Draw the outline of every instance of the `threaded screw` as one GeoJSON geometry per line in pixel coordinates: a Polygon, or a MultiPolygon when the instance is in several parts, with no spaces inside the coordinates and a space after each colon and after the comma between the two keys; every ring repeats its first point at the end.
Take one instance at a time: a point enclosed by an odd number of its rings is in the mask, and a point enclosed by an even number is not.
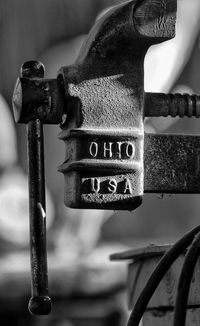
{"type": "Polygon", "coordinates": [[[189,117],[189,118],[193,117],[200,118],[200,95],[179,94],[175,94],[153,93],[145,93],[145,117],[165,117],[169,116],[174,117],[189,117]]]}

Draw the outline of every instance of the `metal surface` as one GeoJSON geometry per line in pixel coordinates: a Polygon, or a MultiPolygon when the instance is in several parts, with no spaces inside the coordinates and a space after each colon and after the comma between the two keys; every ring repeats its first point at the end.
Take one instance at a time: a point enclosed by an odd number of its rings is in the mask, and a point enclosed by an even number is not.
{"type": "Polygon", "coordinates": [[[64,112],[63,105],[64,97],[62,93],[61,87],[56,79],[44,79],[37,76],[33,78],[29,78],[27,76],[17,80],[14,92],[13,101],[13,109],[16,122],[21,123],[27,123],[32,120],[39,119],[42,123],[49,124],[59,124],[62,120],[62,116],[64,112]]]}
{"type": "Polygon", "coordinates": [[[200,97],[196,95],[164,94],[144,93],[144,76],[143,65],[146,52],[151,45],[170,39],[175,35],[176,9],[176,0],[157,2],[141,1],[134,0],[118,6],[110,11],[96,23],[80,53],[78,60],[74,66],[61,68],[57,79],[45,80],[39,75],[29,78],[28,69],[23,77],[18,80],[13,97],[13,105],[16,122],[27,123],[38,118],[43,123],[61,123],[62,131],[59,136],[66,144],[65,162],[59,169],[65,175],[65,202],[67,206],[78,208],[124,209],[132,210],[141,204],[143,192],[174,193],[199,193],[199,168],[200,161],[199,150],[199,137],[171,135],[144,135],[144,129],[143,118],[154,116],[189,116],[200,117],[200,97]]]}
{"type": "Polygon", "coordinates": [[[144,150],[144,191],[148,193],[200,193],[200,136],[172,135],[158,135],[151,134],[145,135],[144,150]]]}
{"type": "MultiPolygon", "coordinates": [[[[29,122],[27,126],[28,152],[28,162],[29,170],[28,168],[29,182],[29,207],[30,229],[30,242],[31,264],[31,273],[32,279],[31,286],[32,296],[29,302],[29,310],[32,314],[43,315],[50,313],[51,309],[51,301],[48,295],[48,280],[47,265],[46,242],[46,224],[45,201],[45,191],[44,168],[44,159],[43,136],[43,127],[41,122],[37,119],[29,122]]],[[[43,77],[44,73],[44,66],[34,61],[24,64],[21,73],[22,77],[27,77],[31,78],[38,77],[43,77]]]]}
{"type": "Polygon", "coordinates": [[[64,173],[65,181],[65,204],[70,207],[79,208],[122,209],[132,210],[138,207],[141,203],[144,190],[144,126],[143,122],[145,94],[144,89],[144,58],[147,51],[150,46],[173,38],[175,34],[176,10],[176,1],[140,1],[134,0],[118,6],[111,10],[103,17],[99,19],[91,31],[86,42],[83,46],[74,66],[61,68],[59,76],[63,81],[67,100],[73,97],[77,99],[76,103],[68,110],[68,117],[59,138],[64,139],[66,146],[65,163],[60,167],[60,171],[64,173]]]}
{"type": "MultiPolygon", "coordinates": [[[[67,116],[76,106],[79,102],[74,98],[70,97],[65,100],[65,97],[61,79],[46,79],[40,78],[30,79],[28,77],[17,79],[13,97],[13,109],[16,123],[27,123],[32,120],[39,119],[44,124],[62,124],[63,116],[66,115],[67,119],[72,118],[67,116]]],[[[144,117],[165,117],[169,116],[174,117],[193,117],[200,118],[200,96],[196,95],[182,94],[147,93],[144,93],[144,117]]],[[[63,122],[62,126],[64,129],[65,125],[63,122]]]]}
{"type": "Polygon", "coordinates": [[[152,93],[145,93],[145,117],[161,117],[161,116],[165,117],[169,116],[174,117],[179,116],[180,118],[185,117],[193,117],[200,118],[200,96],[196,95],[183,94],[174,94],[152,93]]]}
{"type": "Polygon", "coordinates": [[[143,118],[153,116],[189,116],[200,117],[200,96],[144,93],[144,75],[143,66],[146,52],[151,45],[171,38],[175,35],[176,5],[176,0],[159,2],[139,1],[134,0],[116,7],[107,14],[96,23],[80,53],[78,60],[74,66],[61,68],[57,79],[47,80],[37,77],[29,79],[27,73],[24,78],[19,78],[13,97],[13,104],[16,122],[24,123],[37,119],[44,123],[61,123],[62,131],[59,136],[66,144],[65,162],[59,169],[65,175],[65,202],[67,206],[78,208],[124,209],[132,210],[141,204],[143,192],[180,193],[199,193],[199,138],[186,136],[144,135],[144,129],[143,118]],[[157,23],[162,20],[162,24],[157,23]]]}

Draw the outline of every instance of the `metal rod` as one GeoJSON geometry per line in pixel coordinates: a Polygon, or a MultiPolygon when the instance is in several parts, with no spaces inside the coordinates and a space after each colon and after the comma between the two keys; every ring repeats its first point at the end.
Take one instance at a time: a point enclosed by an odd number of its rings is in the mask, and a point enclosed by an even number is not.
{"type": "MultiPolygon", "coordinates": [[[[48,280],[47,263],[46,240],[46,235],[45,190],[44,152],[43,135],[43,126],[39,119],[30,121],[27,126],[28,150],[28,164],[29,186],[29,208],[30,230],[30,247],[31,269],[31,288],[32,296],[29,301],[29,310],[32,314],[39,315],[45,315],[50,313],[51,309],[51,300],[48,295],[48,280]]],[[[22,66],[21,73],[21,77],[28,78],[44,78],[44,66],[40,63],[36,61],[31,61],[26,63],[22,66]]]]}
{"type": "Polygon", "coordinates": [[[192,279],[195,267],[200,254],[200,233],[198,233],[193,241],[193,242],[186,255],[183,266],[181,272],[178,285],[176,300],[174,316],[174,321],[173,325],[176,326],[184,326],[186,321],[187,305],[189,292],[192,279]]]}
{"type": "Polygon", "coordinates": [[[180,254],[184,252],[194,239],[195,235],[200,232],[200,226],[197,226],[178,241],[175,244],[162,258],[151,275],[145,286],[136,303],[133,309],[129,318],[127,326],[138,326],[145,311],[147,306],[157,287],[166,273],[167,271],[180,254]]]}
{"type": "Polygon", "coordinates": [[[37,314],[41,315],[50,313],[51,309],[51,301],[48,295],[48,279],[47,264],[46,241],[46,224],[45,201],[45,192],[44,169],[43,128],[42,123],[38,120],[28,122],[28,148],[29,182],[29,191],[30,237],[31,268],[32,280],[32,296],[29,302],[29,311],[33,314],[37,314]]]}

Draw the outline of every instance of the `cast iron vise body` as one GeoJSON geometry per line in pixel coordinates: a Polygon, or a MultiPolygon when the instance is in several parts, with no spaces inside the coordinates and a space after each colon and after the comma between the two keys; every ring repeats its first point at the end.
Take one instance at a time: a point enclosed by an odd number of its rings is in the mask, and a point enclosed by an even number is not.
{"type": "Polygon", "coordinates": [[[14,95],[14,109],[17,122],[27,123],[31,120],[38,119],[43,123],[59,123],[64,119],[61,128],[60,139],[64,140],[66,144],[65,162],[59,169],[65,175],[65,204],[71,208],[127,209],[132,210],[141,204],[142,197],[144,192],[172,193],[196,193],[200,191],[200,181],[199,153],[196,149],[200,144],[200,137],[184,136],[154,135],[144,134],[144,117],[151,116],[200,116],[200,101],[198,96],[144,93],[144,58],[149,46],[171,39],[175,36],[176,10],[176,1],[134,1],[127,2],[111,10],[103,17],[97,21],[82,49],[75,65],[62,68],[58,74],[58,78],[50,80],[24,77],[19,79],[14,95]]]}

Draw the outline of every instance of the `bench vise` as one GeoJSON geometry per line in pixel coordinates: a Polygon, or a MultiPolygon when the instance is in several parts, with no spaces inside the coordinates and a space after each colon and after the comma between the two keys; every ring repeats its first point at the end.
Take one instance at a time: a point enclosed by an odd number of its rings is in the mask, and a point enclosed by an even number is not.
{"type": "MultiPolygon", "coordinates": [[[[35,215],[45,216],[45,203],[43,179],[44,170],[43,157],[42,124],[60,124],[61,130],[59,137],[66,143],[65,161],[59,168],[65,178],[65,205],[74,208],[125,210],[134,210],[141,204],[144,193],[200,193],[200,150],[200,136],[144,134],[144,118],[161,116],[200,117],[200,97],[176,94],[144,93],[144,59],[148,49],[153,45],[172,39],[175,35],[177,0],[132,0],[115,7],[97,20],[80,52],[74,66],[61,68],[56,79],[44,79],[44,66],[38,61],[27,62],[22,67],[20,77],[17,81],[13,97],[13,108],[16,122],[28,124],[29,160],[30,205],[31,227],[35,239],[41,242],[39,247],[44,246],[38,233],[45,224],[36,224],[35,215]]],[[[37,286],[34,296],[46,297],[46,290],[42,295],[37,286]]],[[[38,313],[37,304],[31,308],[33,313],[38,313]]],[[[40,270],[45,270],[44,262],[40,270]]],[[[49,309],[38,312],[47,313],[49,309]]],[[[39,248],[37,253],[42,254],[39,248]]],[[[35,248],[35,243],[31,245],[35,248]]]]}

